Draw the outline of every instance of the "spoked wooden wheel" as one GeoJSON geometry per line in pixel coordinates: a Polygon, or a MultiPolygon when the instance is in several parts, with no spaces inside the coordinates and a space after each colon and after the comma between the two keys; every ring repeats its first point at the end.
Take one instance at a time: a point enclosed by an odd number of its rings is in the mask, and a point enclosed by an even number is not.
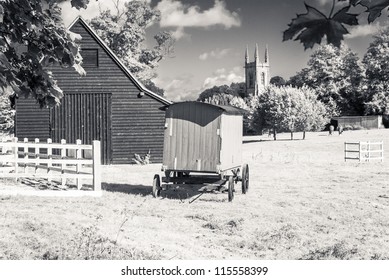
{"type": "Polygon", "coordinates": [[[233,176],[231,176],[229,177],[228,186],[228,201],[231,202],[233,200],[234,196],[234,180],[233,176]]]}
{"type": "Polygon", "coordinates": [[[156,173],[153,180],[153,184],[152,193],[153,197],[157,198],[160,194],[161,189],[160,180],[160,176],[157,174],[156,173]]]}
{"type": "Polygon", "coordinates": [[[248,190],[249,186],[249,166],[246,164],[244,164],[242,170],[242,191],[243,195],[244,193],[245,195],[248,190]]]}

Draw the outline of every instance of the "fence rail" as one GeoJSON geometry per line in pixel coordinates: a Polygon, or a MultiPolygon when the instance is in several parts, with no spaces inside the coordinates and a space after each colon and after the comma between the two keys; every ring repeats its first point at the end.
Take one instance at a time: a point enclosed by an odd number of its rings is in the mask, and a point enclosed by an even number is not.
{"type": "Polygon", "coordinates": [[[100,141],[93,141],[93,145],[87,145],[81,144],[81,140],[77,140],[75,144],[67,144],[65,140],[61,140],[61,143],[52,143],[52,139],[47,139],[47,143],[40,143],[38,138],[33,142],[29,142],[26,137],[22,142],[18,142],[18,138],[14,138],[12,142],[5,142],[4,140],[0,142],[0,178],[16,178],[17,181],[20,178],[45,178],[50,182],[54,179],[59,179],[62,186],[66,186],[68,179],[75,179],[78,191],[83,187],[83,181],[87,179],[92,181],[93,191],[101,191],[101,160],[100,141]]]}
{"type": "Polygon", "coordinates": [[[357,160],[360,162],[369,162],[373,160],[380,160],[382,163],[384,159],[384,154],[383,141],[376,141],[374,142],[369,141],[365,142],[344,142],[344,155],[345,161],[350,160],[357,160]]]}

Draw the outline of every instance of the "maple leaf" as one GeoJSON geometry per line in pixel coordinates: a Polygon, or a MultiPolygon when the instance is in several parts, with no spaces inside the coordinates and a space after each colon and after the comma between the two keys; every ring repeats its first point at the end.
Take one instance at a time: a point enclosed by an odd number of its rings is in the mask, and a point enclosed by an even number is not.
{"type": "Polygon", "coordinates": [[[305,49],[313,47],[315,43],[320,44],[323,37],[326,35],[328,44],[329,43],[339,47],[343,39],[343,35],[348,33],[348,31],[343,24],[352,25],[358,25],[357,15],[348,13],[350,6],[347,6],[339,10],[336,14],[331,17],[328,17],[315,8],[310,6],[305,3],[305,6],[307,10],[307,14],[298,14],[296,18],[292,19],[288,29],[284,31],[283,37],[283,41],[290,40],[294,38],[301,41],[304,45],[305,49]]]}
{"type": "Polygon", "coordinates": [[[350,0],[350,4],[354,6],[358,5],[361,1],[362,0],[350,0]]]}
{"type": "Polygon", "coordinates": [[[372,22],[381,15],[382,10],[388,7],[389,5],[389,0],[362,0],[357,2],[359,3],[359,4],[366,7],[368,12],[369,12],[368,21],[370,23],[372,22]]]}
{"type": "Polygon", "coordinates": [[[89,0],[71,0],[71,4],[73,8],[74,7],[78,9],[84,8],[85,9],[86,9],[89,2],[89,0]]]}

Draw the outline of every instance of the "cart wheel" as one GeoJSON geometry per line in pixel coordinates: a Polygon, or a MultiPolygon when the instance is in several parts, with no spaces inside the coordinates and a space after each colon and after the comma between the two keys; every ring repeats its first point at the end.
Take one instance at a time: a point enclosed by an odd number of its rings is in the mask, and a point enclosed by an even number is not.
{"type": "Polygon", "coordinates": [[[153,180],[153,184],[152,193],[153,197],[157,198],[160,194],[161,189],[160,182],[160,176],[157,174],[156,173],[153,180]]]}
{"type": "Polygon", "coordinates": [[[229,177],[228,186],[228,201],[231,202],[233,200],[234,196],[234,180],[233,176],[231,176],[229,177]]]}
{"type": "Polygon", "coordinates": [[[246,164],[244,164],[242,170],[242,193],[244,194],[248,191],[249,187],[249,166],[246,164]]]}

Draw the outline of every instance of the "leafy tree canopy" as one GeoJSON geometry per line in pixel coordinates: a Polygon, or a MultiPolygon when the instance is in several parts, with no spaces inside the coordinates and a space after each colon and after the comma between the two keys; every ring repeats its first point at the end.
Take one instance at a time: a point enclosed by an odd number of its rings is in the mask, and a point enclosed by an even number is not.
{"type": "Polygon", "coordinates": [[[197,100],[198,101],[204,101],[209,98],[212,98],[213,95],[225,94],[235,96],[244,96],[245,92],[245,83],[231,83],[230,87],[227,85],[215,86],[211,88],[204,90],[199,96],[197,100]]]}
{"type": "MultiPolygon", "coordinates": [[[[63,22],[58,4],[65,1],[70,1],[73,7],[80,9],[86,7],[90,0],[0,0],[0,95],[9,92],[14,93],[16,97],[21,95],[30,96],[36,99],[42,107],[57,105],[64,94],[58,86],[49,68],[54,65],[64,67],[72,67],[81,75],[86,74],[82,66],[82,59],[77,42],[80,37],[76,34],[68,32],[63,22]]],[[[110,17],[109,12],[104,12],[102,18],[108,20],[104,23],[96,20],[96,25],[100,24],[100,28],[107,30],[107,36],[102,36],[109,44],[109,39],[114,40],[118,39],[117,45],[127,43],[133,52],[123,52],[117,54],[135,54],[126,62],[132,62],[136,70],[145,74],[139,78],[147,78],[153,76],[152,70],[167,52],[171,51],[172,43],[171,34],[166,32],[155,35],[156,45],[153,49],[145,49],[143,45],[145,28],[154,20],[159,19],[159,12],[152,9],[143,1],[134,1],[127,5],[124,13],[115,24],[114,17],[110,17]],[[120,24],[126,25],[116,37],[110,30],[120,26],[120,24]]],[[[116,53],[118,49],[113,48],[116,53]]]]}
{"type": "MultiPolygon", "coordinates": [[[[175,41],[171,33],[166,31],[160,32],[154,36],[156,44],[152,49],[145,46],[146,36],[146,28],[152,24],[160,20],[160,13],[157,9],[151,8],[150,4],[145,1],[131,1],[124,4],[124,10],[120,10],[117,5],[116,13],[109,10],[100,11],[100,15],[92,19],[90,23],[97,33],[129,69],[135,76],[143,81],[148,81],[156,76],[156,68],[161,60],[166,57],[172,55],[175,41]]],[[[120,0],[116,0],[116,4],[120,0]]]]}
{"type": "Polygon", "coordinates": [[[327,37],[327,43],[340,47],[344,35],[348,33],[346,26],[358,25],[358,14],[348,12],[352,6],[362,6],[368,14],[368,22],[371,23],[380,16],[383,10],[389,8],[389,0],[333,0],[331,9],[328,16],[314,7],[305,4],[306,10],[307,10],[305,14],[297,14],[297,17],[293,19],[289,25],[288,29],[283,32],[283,41],[294,39],[295,40],[300,40],[305,49],[311,48],[316,44],[320,44],[323,37],[327,37]],[[342,7],[337,11],[335,11],[336,2],[344,2],[346,6],[342,7]]]}
{"type": "MultiPolygon", "coordinates": [[[[79,74],[85,74],[84,70],[81,66],[82,59],[76,42],[77,36],[67,31],[62,20],[58,4],[62,0],[1,0],[0,5],[0,94],[4,94],[7,88],[11,87],[16,96],[20,94],[30,95],[37,99],[41,106],[57,104],[62,96],[62,92],[51,73],[47,67],[53,65],[59,65],[63,67],[74,67],[79,74]]],[[[72,5],[77,8],[85,8],[90,0],[71,0],[72,5]]]]}
{"type": "Polygon", "coordinates": [[[347,46],[343,44],[338,48],[330,44],[321,46],[312,54],[308,63],[308,67],[303,69],[289,80],[288,84],[297,87],[308,86],[316,91],[317,98],[327,105],[327,112],[329,116],[340,115],[359,115],[364,113],[364,98],[362,89],[364,76],[364,68],[359,59],[356,53],[352,52],[347,46]]]}
{"type": "Polygon", "coordinates": [[[270,79],[270,84],[277,86],[284,86],[286,83],[285,79],[283,77],[279,76],[275,76],[270,79]]]}
{"type": "Polygon", "coordinates": [[[293,137],[293,132],[300,131],[314,131],[321,130],[324,126],[326,121],[325,114],[326,110],[324,104],[317,100],[315,93],[307,87],[299,88],[295,88],[290,86],[280,87],[270,86],[263,94],[258,97],[258,106],[254,116],[254,123],[259,131],[263,129],[269,129],[273,131],[275,140],[276,140],[276,132],[292,132],[291,136],[293,137]]]}
{"type": "Polygon", "coordinates": [[[385,29],[379,34],[373,37],[373,41],[370,45],[363,59],[363,63],[366,70],[366,80],[368,81],[366,84],[366,95],[367,97],[365,111],[366,114],[389,114],[389,29],[385,29]]]}

